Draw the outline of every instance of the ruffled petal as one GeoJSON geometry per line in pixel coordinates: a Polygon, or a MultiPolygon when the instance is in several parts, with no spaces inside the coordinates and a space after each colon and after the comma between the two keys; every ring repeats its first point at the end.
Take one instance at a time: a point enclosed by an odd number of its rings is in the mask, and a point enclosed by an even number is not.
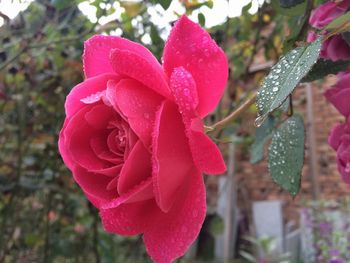
{"type": "Polygon", "coordinates": [[[188,144],[188,140],[185,134],[185,128],[180,114],[175,104],[170,101],[164,101],[156,115],[155,126],[153,136],[152,151],[153,149],[152,158],[153,168],[152,173],[155,195],[157,203],[163,212],[170,211],[169,210],[178,196],[177,190],[180,188],[193,165],[193,161],[188,144]]]}
{"type": "Polygon", "coordinates": [[[129,125],[132,129],[144,143],[146,146],[150,146],[152,134],[153,129],[153,125],[155,117],[155,113],[161,102],[163,98],[137,81],[130,79],[124,79],[117,85],[115,89],[117,104],[123,115],[127,117],[129,125]]]}
{"type": "Polygon", "coordinates": [[[165,97],[170,98],[170,93],[167,82],[166,77],[161,66],[157,61],[151,62],[138,54],[133,52],[129,50],[113,49],[111,52],[110,60],[113,68],[115,72],[121,75],[129,77],[138,81],[142,83],[149,88],[162,95],[165,97]]]}
{"type": "Polygon", "coordinates": [[[170,87],[173,93],[176,102],[182,115],[186,130],[186,134],[188,138],[191,151],[195,164],[199,170],[208,174],[221,174],[226,171],[226,167],[220,151],[217,147],[204,132],[203,127],[203,123],[199,117],[198,117],[195,109],[198,104],[198,97],[196,91],[196,85],[190,73],[186,71],[182,66],[174,69],[170,79],[170,87]]]}
{"type": "Polygon", "coordinates": [[[91,146],[90,141],[92,137],[105,136],[105,130],[98,131],[90,126],[86,121],[84,117],[91,110],[91,106],[89,107],[85,107],[72,117],[72,118],[68,123],[64,131],[65,141],[64,146],[66,150],[70,155],[73,161],[88,170],[94,170],[94,171],[111,167],[111,163],[108,162],[97,157],[94,151],[91,146]]]}
{"type": "Polygon", "coordinates": [[[151,177],[152,170],[151,159],[151,155],[145,147],[141,141],[138,141],[133,148],[128,157],[128,158],[124,164],[120,174],[120,177],[118,183],[118,193],[121,195],[127,192],[132,188],[137,185],[141,182],[151,177]]]}
{"type": "Polygon", "coordinates": [[[83,60],[85,76],[86,78],[90,78],[101,74],[114,72],[110,63],[110,50],[117,48],[121,50],[128,50],[133,52],[137,54],[142,57],[150,63],[157,63],[157,61],[150,51],[143,46],[137,43],[131,41],[127,39],[115,36],[96,35],[84,42],[84,49],[83,60]]]}
{"type": "Polygon", "coordinates": [[[112,80],[119,81],[120,77],[115,74],[105,74],[92,78],[88,79],[81,83],[75,86],[68,95],[66,99],[65,105],[66,117],[69,118],[82,108],[85,104],[81,100],[94,94],[106,90],[108,80],[112,80]]]}
{"type": "Polygon", "coordinates": [[[169,263],[184,254],[197,237],[199,233],[206,215],[206,205],[205,188],[202,176],[198,170],[193,169],[188,175],[180,191],[178,192],[176,201],[171,209],[168,213],[161,213],[151,219],[153,223],[144,233],[144,240],[147,251],[154,261],[158,263],[169,263]]]}
{"type": "Polygon", "coordinates": [[[94,198],[95,202],[92,203],[96,204],[101,205],[112,200],[118,196],[116,189],[108,191],[107,186],[111,179],[111,178],[107,177],[103,175],[89,172],[85,169],[78,166],[76,166],[73,171],[73,175],[74,179],[83,190],[86,193],[90,196],[94,198]]]}
{"type": "Polygon", "coordinates": [[[152,199],[154,197],[152,189],[152,179],[150,176],[149,178],[141,182],[137,185],[134,185],[134,187],[129,189],[128,191],[122,194],[118,197],[103,205],[101,209],[112,209],[124,204],[142,201],[152,199]]]}
{"type": "Polygon", "coordinates": [[[228,76],[228,64],[227,59],[224,53],[211,38],[209,34],[198,25],[189,20],[186,16],[182,16],[172,29],[164,50],[163,61],[164,59],[164,69],[169,78],[176,67],[184,67],[194,78],[197,88],[199,100],[199,104],[197,110],[201,118],[214,110],[222,96],[224,91],[228,76]]]}

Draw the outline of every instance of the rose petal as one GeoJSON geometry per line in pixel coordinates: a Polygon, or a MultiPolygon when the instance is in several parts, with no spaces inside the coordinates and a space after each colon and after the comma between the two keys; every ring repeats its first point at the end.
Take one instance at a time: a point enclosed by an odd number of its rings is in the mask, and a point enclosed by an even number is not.
{"type": "Polygon", "coordinates": [[[147,87],[162,95],[167,98],[170,98],[170,93],[167,82],[166,77],[161,66],[157,61],[151,62],[138,54],[128,50],[114,49],[111,51],[110,60],[113,68],[115,72],[121,75],[125,75],[142,83],[147,87]]]}
{"type": "Polygon", "coordinates": [[[196,164],[201,171],[207,174],[217,175],[218,174],[223,174],[226,170],[226,166],[219,149],[215,143],[205,134],[203,132],[191,131],[190,134],[190,143],[192,154],[194,158],[196,164]]]}
{"type": "Polygon", "coordinates": [[[111,162],[115,164],[119,164],[124,162],[124,160],[109,150],[106,140],[106,136],[97,136],[99,137],[94,137],[90,139],[90,145],[92,149],[98,158],[111,162]]]}
{"type": "Polygon", "coordinates": [[[144,232],[144,240],[147,251],[154,261],[158,263],[168,263],[181,256],[186,252],[198,235],[204,221],[206,212],[206,205],[205,188],[202,176],[199,171],[194,169],[185,177],[187,178],[177,195],[177,199],[170,211],[167,213],[162,213],[156,217],[151,218],[153,223],[150,228],[144,232]]]}
{"type": "Polygon", "coordinates": [[[92,108],[87,106],[74,115],[68,123],[64,131],[65,141],[63,146],[74,162],[80,165],[88,170],[94,170],[94,171],[110,167],[112,164],[101,159],[97,157],[93,149],[91,148],[90,141],[92,137],[96,137],[103,136],[104,132],[102,131],[98,131],[90,126],[85,120],[84,116],[92,108]]]}
{"type": "Polygon", "coordinates": [[[316,9],[313,11],[310,17],[309,23],[314,27],[320,29],[322,29],[345,11],[337,7],[337,3],[332,2],[328,2],[326,3],[321,5],[316,9]]]}
{"type": "Polygon", "coordinates": [[[335,35],[324,41],[322,47],[321,53],[321,57],[330,59],[333,61],[350,59],[350,45],[343,39],[341,35],[335,35]]]}
{"type": "Polygon", "coordinates": [[[189,20],[186,16],[182,16],[175,25],[171,32],[165,47],[163,56],[165,73],[170,77],[174,69],[181,66],[191,73],[195,81],[197,88],[199,100],[199,104],[197,110],[201,118],[214,110],[223,94],[228,76],[228,64],[227,59],[224,53],[211,38],[209,34],[196,24],[189,20]]]}
{"type": "Polygon", "coordinates": [[[326,97],[328,101],[330,101],[337,110],[346,117],[350,115],[350,106],[349,102],[350,94],[350,83],[348,87],[349,88],[340,88],[336,87],[328,89],[325,93],[325,97],[326,97]]]}
{"type": "Polygon", "coordinates": [[[122,194],[118,197],[103,205],[101,209],[112,209],[124,204],[142,201],[148,200],[153,198],[154,197],[152,189],[152,179],[150,176],[149,178],[141,182],[137,185],[134,185],[134,187],[129,189],[128,191],[122,194]]]}
{"type": "Polygon", "coordinates": [[[59,152],[64,162],[68,168],[72,171],[75,165],[76,165],[74,161],[71,156],[70,152],[67,149],[65,144],[66,142],[66,138],[65,133],[66,127],[70,121],[67,117],[64,122],[63,126],[59,134],[59,138],[58,145],[59,152]]]}
{"type": "Polygon", "coordinates": [[[117,165],[102,169],[95,169],[97,170],[91,169],[88,171],[101,174],[111,177],[115,177],[118,176],[123,166],[122,164],[118,165],[117,165]]]}
{"type": "Polygon", "coordinates": [[[108,80],[112,80],[119,81],[120,77],[115,74],[105,74],[92,78],[88,79],[81,83],[75,86],[68,95],[65,103],[66,117],[69,118],[82,108],[82,107],[87,105],[80,100],[91,95],[102,91],[106,89],[108,80]]]}
{"type": "Polygon", "coordinates": [[[73,176],[75,180],[83,190],[85,192],[96,199],[97,199],[99,204],[103,204],[110,201],[118,195],[116,190],[107,191],[107,186],[111,179],[103,175],[89,172],[85,169],[78,166],[76,166],[73,171],[73,176]]]}
{"type": "Polygon", "coordinates": [[[337,150],[340,144],[341,138],[344,133],[345,124],[337,124],[332,130],[328,139],[328,142],[333,149],[336,150],[337,150]]]}
{"type": "Polygon", "coordinates": [[[345,89],[350,87],[350,70],[348,69],[347,71],[341,72],[337,75],[338,80],[335,86],[342,89],[345,89]]]}
{"type": "Polygon", "coordinates": [[[192,167],[193,162],[190,150],[188,144],[188,140],[185,134],[185,128],[180,114],[175,104],[170,101],[164,101],[161,106],[156,116],[152,147],[153,152],[152,155],[153,169],[152,173],[155,195],[157,203],[164,212],[169,211],[174,201],[178,195],[177,191],[183,183],[185,178],[192,167]]]}
{"type": "Polygon", "coordinates": [[[104,104],[99,104],[101,105],[96,105],[88,112],[84,116],[87,123],[92,127],[96,129],[101,129],[106,130],[109,122],[114,119],[115,113],[112,107],[107,106],[104,104]]]}
{"type": "Polygon", "coordinates": [[[150,154],[141,141],[138,141],[133,148],[130,153],[121,171],[119,180],[118,185],[118,193],[121,195],[127,192],[132,188],[148,178],[151,177],[152,171],[151,158],[150,154]]]}
{"type": "Polygon", "coordinates": [[[131,41],[127,39],[115,36],[96,35],[84,42],[84,53],[83,57],[85,77],[89,78],[105,73],[112,73],[114,72],[111,65],[109,60],[110,56],[110,50],[117,48],[123,50],[129,50],[139,55],[151,63],[156,63],[157,61],[150,51],[143,46],[137,43],[131,41]]]}
{"type": "Polygon", "coordinates": [[[182,66],[174,69],[170,79],[170,86],[183,118],[185,124],[187,137],[188,137],[192,155],[196,165],[199,170],[208,174],[221,174],[226,171],[226,167],[220,151],[214,142],[212,142],[208,136],[204,133],[202,121],[197,116],[195,109],[198,104],[198,100],[195,83],[190,73],[186,71],[182,66]]]}
{"type": "Polygon", "coordinates": [[[100,209],[100,215],[104,229],[108,232],[114,233],[127,236],[135,235],[143,233],[147,227],[151,224],[154,214],[159,210],[156,205],[154,199],[150,199],[150,200],[126,204],[122,204],[115,208],[109,209],[100,209]]]}
{"type": "Polygon", "coordinates": [[[116,88],[116,95],[117,103],[122,113],[128,118],[128,122],[133,131],[134,131],[143,142],[145,146],[149,146],[151,141],[151,137],[153,129],[153,125],[155,117],[155,113],[161,102],[163,98],[156,93],[151,90],[147,89],[144,85],[134,80],[129,79],[125,79],[120,81],[116,88]]]}

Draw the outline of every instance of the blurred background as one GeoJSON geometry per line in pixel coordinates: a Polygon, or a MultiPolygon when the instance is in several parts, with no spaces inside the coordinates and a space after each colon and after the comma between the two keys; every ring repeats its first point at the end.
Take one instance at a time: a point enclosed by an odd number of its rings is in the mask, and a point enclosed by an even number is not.
{"type": "MultiPolygon", "coordinates": [[[[223,118],[253,92],[285,49],[291,48],[294,42],[289,43],[293,28],[299,27],[296,17],[281,14],[272,3],[261,0],[218,0],[212,1],[190,0],[128,1],[116,0],[0,0],[0,262],[94,262],[98,263],[121,262],[151,262],[146,254],[140,237],[123,237],[105,233],[101,226],[97,210],[88,203],[62,161],[57,148],[58,133],[63,123],[65,97],[74,86],[83,80],[82,63],[83,41],[95,34],[107,34],[121,36],[146,45],[160,60],[165,41],[173,23],[180,15],[185,14],[202,25],[225,51],[229,60],[230,75],[225,94],[218,108],[205,120],[209,124],[223,118]]],[[[256,163],[251,147],[254,143],[256,110],[253,105],[248,113],[214,138],[224,153],[229,169],[226,175],[206,178],[208,211],[207,217],[199,237],[186,255],[177,262],[264,262],[269,263],[350,262],[350,200],[346,198],[350,193],[350,187],[341,181],[337,171],[334,153],[327,143],[329,129],[341,118],[323,96],[324,89],[335,82],[331,76],[324,82],[315,82],[309,87],[296,89],[294,110],[304,115],[307,129],[307,146],[301,193],[294,199],[271,181],[265,160],[256,163]],[[345,261],[329,261],[333,258],[343,258],[345,261]]]]}

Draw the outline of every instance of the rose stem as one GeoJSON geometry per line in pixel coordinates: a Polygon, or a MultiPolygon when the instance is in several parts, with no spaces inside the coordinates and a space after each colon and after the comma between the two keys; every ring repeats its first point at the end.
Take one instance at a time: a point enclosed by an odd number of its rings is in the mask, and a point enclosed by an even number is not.
{"type": "Polygon", "coordinates": [[[219,131],[224,128],[229,124],[236,119],[243,113],[253,104],[254,104],[256,99],[257,93],[253,93],[255,94],[247,100],[240,106],[229,115],[223,119],[219,121],[211,126],[207,126],[206,129],[207,132],[219,131]]]}

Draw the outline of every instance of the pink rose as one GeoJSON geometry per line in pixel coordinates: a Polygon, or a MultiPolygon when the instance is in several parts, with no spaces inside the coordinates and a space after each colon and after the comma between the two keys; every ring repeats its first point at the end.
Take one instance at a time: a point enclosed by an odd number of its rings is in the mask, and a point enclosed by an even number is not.
{"type": "Polygon", "coordinates": [[[338,75],[338,80],[335,86],[332,87],[325,92],[325,96],[327,100],[331,102],[338,111],[346,117],[350,116],[350,106],[349,102],[350,94],[350,70],[346,71],[348,72],[340,73],[338,75]]]}
{"type": "Polygon", "coordinates": [[[312,11],[309,22],[313,27],[318,29],[322,29],[339,16],[345,13],[350,5],[350,0],[343,0],[342,2],[336,3],[331,1],[327,2],[326,3],[319,6],[319,7],[312,11]]]}
{"type": "Polygon", "coordinates": [[[338,169],[343,179],[346,183],[350,184],[350,117],[345,124],[339,124],[334,127],[329,137],[329,143],[333,149],[337,151],[337,159],[338,169]]]}
{"type": "MultiPolygon", "coordinates": [[[[309,22],[313,27],[318,29],[322,29],[339,16],[344,14],[350,6],[350,0],[344,0],[339,3],[332,2],[328,2],[320,6],[312,12],[309,22]]],[[[333,36],[323,42],[320,56],[321,58],[330,59],[333,61],[350,59],[350,45],[343,39],[342,35],[337,35],[333,36]]],[[[308,36],[308,43],[317,37],[315,32],[310,32],[308,36]]]]}
{"type": "Polygon", "coordinates": [[[226,168],[219,150],[204,132],[202,119],[215,108],[223,93],[228,75],[228,64],[224,53],[203,29],[184,16],[174,26],[164,49],[163,65],[159,64],[155,57],[143,46],[123,38],[98,35],[85,42],[84,61],[85,81],[75,86],[67,97],[65,105],[66,117],[59,139],[59,149],[63,159],[87,197],[99,210],[103,225],[107,231],[124,235],[133,235],[142,234],[147,251],[156,262],[169,262],[183,255],[200,231],[206,212],[205,188],[201,173],[214,174],[224,173],[226,168]]]}

